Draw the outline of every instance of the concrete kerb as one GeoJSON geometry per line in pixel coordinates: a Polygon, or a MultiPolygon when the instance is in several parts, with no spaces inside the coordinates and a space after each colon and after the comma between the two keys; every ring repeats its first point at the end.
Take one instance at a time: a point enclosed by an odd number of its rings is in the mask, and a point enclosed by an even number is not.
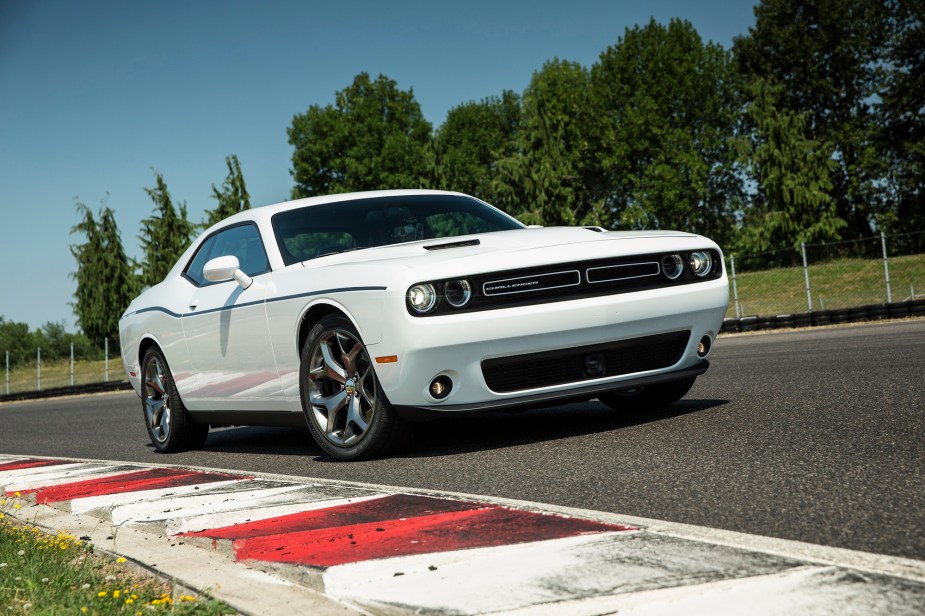
{"type": "MultiPolygon", "coordinates": [[[[163,522],[130,526],[113,524],[110,512],[95,510],[76,515],[65,511],[69,506],[41,507],[34,505],[34,519],[28,521],[54,530],[89,536],[94,544],[102,549],[131,558],[146,567],[179,583],[226,601],[244,613],[287,613],[287,605],[310,605],[316,614],[364,613],[364,608],[325,595],[324,569],[258,562],[234,562],[231,541],[169,536],[163,522]]],[[[349,489],[353,493],[398,493],[476,501],[544,514],[555,514],[599,522],[633,526],[648,534],[774,556],[821,567],[838,567],[867,573],[894,577],[925,584],[925,562],[844,549],[631,516],[458,493],[258,473],[248,475],[262,482],[309,486],[328,486],[333,493],[349,489]]],[[[375,606],[375,613],[409,613],[393,605],[375,606]]],[[[229,472],[213,468],[184,466],[185,469],[206,472],[229,472]]],[[[134,468],[163,468],[168,465],[138,463],[134,468]]],[[[76,462],[113,463],[102,460],[72,460],[76,462]]]]}

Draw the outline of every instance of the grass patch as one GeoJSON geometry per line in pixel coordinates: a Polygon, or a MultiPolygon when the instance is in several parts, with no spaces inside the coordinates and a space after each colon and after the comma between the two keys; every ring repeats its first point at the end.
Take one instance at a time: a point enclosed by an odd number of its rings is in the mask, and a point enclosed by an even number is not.
{"type": "Polygon", "coordinates": [[[25,614],[55,616],[63,614],[116,615],[219,615],[236,613],[232,608],[216,600],[180,592],[167,582],[127,565],[124,558],[116,559],[95,553],[91,544],[77,537],[63,533],[52,535],[4,514],[20,509],[21,503],[18,494],[11,497],[0,496],[0,614],[25,614]]]}
{"type": "MultiPolygon", "coordinates": [[[[851,307],[886,303],[887,299],[883,261],[874,259],[842,259],[809,266],[809,276],[814,310],[851,307]]],[[[751,272],[737,272],[736,282],[742,315],[770,315],[805,312],[808,308],[804,271],[802,266],[751,272]]],[[[888,260],[893,302],[903,301],[910,298],[913,288],[917,298],[925,297],[925,254],[892,258],[888,260]]],[[[730,280],[730,305],[726,317],[735,317],[735,307],[730,280]]]]}
{"type": "MultiPolygon", "coordinates": [[[[46,363],[43,361],[41,369],[41,390],[70,386],[70,361],[66,360],[46,363]]],[[[74,384],[79,385],[104,382],[106,374],[106,362],[102,360],[82,360],[74,362],[74,384]]],[[[38,385],[38,376],[36,363],[34,358],[30,365],[10,369],[10,393],[36,390],[38,385]]],[[[120,358],[118,356],[109,360],[109,381],[119,381],[126,379],[120,358]]],[[[2,364],[3,357],[0,355],[0,394],[6,394],[5,368],[2,364]]]]}

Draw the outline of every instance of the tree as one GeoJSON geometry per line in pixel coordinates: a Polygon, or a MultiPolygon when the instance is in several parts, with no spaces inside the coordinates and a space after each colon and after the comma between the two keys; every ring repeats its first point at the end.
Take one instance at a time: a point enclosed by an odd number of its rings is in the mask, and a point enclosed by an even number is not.
{"type": "Polygon", "coordinates": [[[846,235],[856,237],[869,236],[883,196],[880,189],[885,168],[875,149],[877,128],[872,107],[881,84],[885,67],[883,60],[888,31],[888,8],[882,0],[762,0],[755,8],[756,23],[747,36],[737,37],[733,46],[738,67],[746,80],[762,79],[781,88],[779,107],[796,114],[806,114],[805,130],[807,138],[822,143],[831,143],[837,167],[833,168],[830,195],[835,202],[838,216],[848,223],[846,235]]]}
{"type": "Polygon", "coordinates": [[[162,175],[155,171],[156,184],[155,188],[143,188],[155,204],[155,215],[142,220],[142,232],[139,236],[144,257],[142,265],[141,280],[142,286],[152,286],[161,282],[191,242],[195,229],[188,219],[186,204],[179,205],[179,211],[175,208],[162,175]]]}
{"type": "Polygon", "coordinates": [[[500,97],[490,97],[478,102],[465,103],[450,110],[444,123],[437,131],[434,141],[437,185],[442,189],[459,191],[470,194],[492,203],[497,201],[493,185],[498,161],[514,152],[515,145],[514,141],[520,127],[521,115],[520,97],[512,91],[504,91],[500,97]]]}
{"type": "MultiPolygon", "coordinates": [[[[891,68],[882,93],[881,119],[883,127],[881,146],[884,158],[889,161],[889,180],[890,198],[893,208],[878,220],[878,226],[892,232],[908,232],[925,230],[925,113],[925,50],[925,0],[891,0],[891,37],[888,52],[888,64],[891,68]]],[[[925,237],[920,235],[909,249],[925,249],[925,237]]]]}
{"type": "Polygon", "coordinates": [[[755,128],[746,155],[752,175],[756,181],[757,191],[747,215],[739,246],[744,253],[774,251],[788,247],[798,248],[801,243],[822,242],[841,239],[839,234],[848,224],[835,212],[835,202],[828,193],[832,188],[830,172],[836,164],[831,157],[831,147],[808,138],[805,133],[808,116],[777,107],[781,89],[759,79],[750,86],[751,102],[747,113],[755,128]]]}
{"type": "Polygon", "coordinates": [[[555,59],[546,63],[540,71],[535,72],[524,94],[521,128],[517,135],[515,152],[498,162],[494,190],[497,195],[497,204],[526,223],[547,225],[608,224],[609,220],[593,203],[586,171],[589,152],[587,140],[589,107],[588,102],[589,73],[586,68],[576,63],[555,59]]]}
{"type": "Polygon", "coordinates": [[[381,75],[373,82],[365,71],[356,76],[352,84],[335,95],[335,104],[322,107],[313,104],[304,114],[296,114],[288,131],[289,143],[294,146],[292,174],[296,183],[292,191],[293,198],[362,190],[427,187],[432,183],[431,156],[431,125],[424,118],[412,90],[402,92],[393,80],[381,75]]]}
{"type": "Polygon", "coordinates": [[[205,212],[206,217],[202,227],[207,228],[238,212],[250,209],[250,201],[238,158],[233,154],[225,158],[228,173],[220,191],[213,183],[212,188],[213,197],[217,202],[216,208],[205,212]]]}
{"type": "Polygon", "coordinates": [[[714,43],[704,44],[691,23],[673,19],[667,27],[651,20],[647,26],[627,29],[623,38],[603,52],[591,71],[591,101],[593,124],[589,136],[595,159],[596,191],[602,195],[618,226],[631,229],[672,228],[707,234],[721,243],[731,236],[734,226],[733,214],[740,206],[742,188],[736,165],[735,130],[740,111],[736,76],[730,54],[714,43]]]}
{"type": "Polygon", "coordinates": [[[134,264],[129,262],[125,254],[113,212],[109,207],[103,206],[100,211],[98,221],[87,206],[78,202],[76,208],[82,220],[72,228],[71,233],[82,233],[85,239],[83,243],[71,245],[70,250],[77,263],[77,270],[70,276],[78,282],[73,307],[80,327],[87,337],[95,341],[106,339],[118,341],[119,331],[118,327],[119,319],[137,292],[138,284],[134,272],[134,264]]]}

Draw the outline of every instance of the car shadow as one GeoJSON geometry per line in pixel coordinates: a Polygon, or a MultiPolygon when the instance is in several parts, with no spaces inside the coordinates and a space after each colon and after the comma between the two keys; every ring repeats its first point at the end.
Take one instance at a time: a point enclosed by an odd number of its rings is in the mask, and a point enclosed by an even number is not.
{"type": "MultiPolygon", "coordinates": [[[[728,404],[728,400],[704,399],[686,399],[666,407],[643,413],[619,412],[595,401],[509,413],[493,412],[453,417],[443,417],[413,424],[413,435],[408,444],[388,457],[395,458],[433,457],[519,446],[623,429],[692,414],[728,404]]],[[[307,428],[235,427],[211,431],[203,451],[238,454],[267,454],[312,457],[317,462],[330,462],[335,460],[322,452],[313,442],[307,428]]]]}
{"type": "Polygon", "coordinates": [[[506,448],[624,429],[692,414],[728,404],[729,400],[699,399],[687,399],[653,411],[635,413],[616,411],[599,402],[586,402],[514,413],[488,413],[460,417],[440,418],[417,424],[414,442],[403,450],[396,453],[396,457],[430,457],[506,448]]]}

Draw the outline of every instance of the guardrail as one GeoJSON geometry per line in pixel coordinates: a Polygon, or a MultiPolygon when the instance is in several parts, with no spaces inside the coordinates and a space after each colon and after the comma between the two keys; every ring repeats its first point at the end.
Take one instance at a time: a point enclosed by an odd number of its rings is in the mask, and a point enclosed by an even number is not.
{"type": "Polygon", "coordinates": [[[847,323],[852,323],[925,316],[925,298],[909,301],[867,305],[863,306],[761,316],[756,315],[725,318],[721,329],[722,333],[733,333],[777,329],[797,328],[847,323]]]}

